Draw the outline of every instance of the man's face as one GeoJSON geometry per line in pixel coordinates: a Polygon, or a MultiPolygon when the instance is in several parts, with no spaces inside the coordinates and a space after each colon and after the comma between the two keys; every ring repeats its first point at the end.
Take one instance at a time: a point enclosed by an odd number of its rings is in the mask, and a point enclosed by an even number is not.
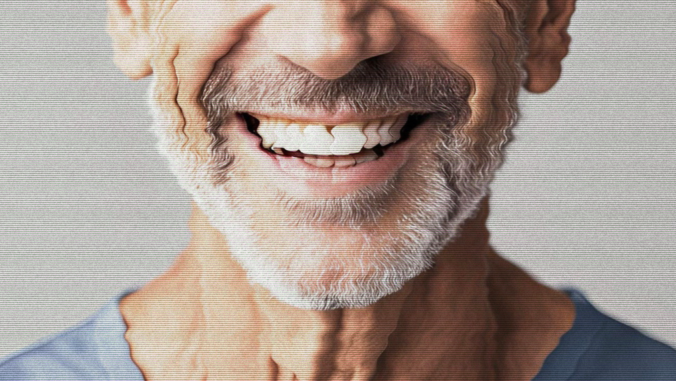
{"type": "Polygon", "coordinates": [[[509,21],[515,18],[499,1],[462,0],[458,1],[209,1],[154,2],[152,26],[156,48],[152,64],[155,76],[152,97],[161,149],[169,157],[173,170],[215,227],[225,235],[233,255],[247,271],[251,280],[268,288],[277,298],[302,308],[357,307],[367,305],[392,292],[431,265],[435,254],[456,234],[458,226],[474,211],[501,159],[501,151],[516,116],[515,100],[521,80],[520,62],[522,43],[519,32],[509,21]]]}

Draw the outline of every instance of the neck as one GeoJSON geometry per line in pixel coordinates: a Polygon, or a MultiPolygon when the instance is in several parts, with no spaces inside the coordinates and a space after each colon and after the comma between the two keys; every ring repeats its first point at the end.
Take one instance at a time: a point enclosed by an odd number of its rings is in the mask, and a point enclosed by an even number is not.
{"type": "MultiPolygon", "coordinates": [[[[221,234],[211,227],[202,213],[195,207],[191,220],[192,242],[168,273],[123,301],[121,308],[129,327],[126,337],[132,347],[132,356],[148,379],[260,379],[283,380],[460,379],[492,380],[498,378],[497,364],[503,361],[511,340],[499,330],[516,319],[507,317],[514,310],[504,304],[492,303],[498,293],[491,290],[491,272],[496,258],[490,250],[485,224],[487,209],[485,204],[483,210],[463,226],[462,235],[439,254],[435,266],[409,282],[400,290],[365,308],[318,311],[298,309],[275,300],[266,289],[249,283],[243,270],[227,253],[227,245],[221,234]],[[158,321],[162,321],[162,332],[156,330],[158,321]]],[[[523,374],[522,366],[511,375],[523,374]]],[[[529,366],[537,371],[540,362],[529,366]]]]}

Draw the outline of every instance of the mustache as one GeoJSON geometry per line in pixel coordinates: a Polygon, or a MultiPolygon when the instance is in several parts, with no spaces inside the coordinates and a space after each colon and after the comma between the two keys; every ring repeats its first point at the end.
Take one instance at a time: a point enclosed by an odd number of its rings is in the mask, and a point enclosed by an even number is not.
{"type": "Polygon", "coordinates": [[[266,114],[272,111],[298,113],[304,110],[318,110],[326,112],[348,111],[363,114],[391,115],[405,112],[424,113],[442,113],[456,116],[466,110],[470,89],[469,81],[457,72],[432,65],[408,65],[385,63],[379,56],[361,62],[344,76],[331,80],[322,78],[299,66],[289,63],[281,63],[275,67],[261,67],[236,71],[223,60],[219,61],[203,87],[200,99],[211,125],[222,122],[227,115],[245,112],[266,114]]]}

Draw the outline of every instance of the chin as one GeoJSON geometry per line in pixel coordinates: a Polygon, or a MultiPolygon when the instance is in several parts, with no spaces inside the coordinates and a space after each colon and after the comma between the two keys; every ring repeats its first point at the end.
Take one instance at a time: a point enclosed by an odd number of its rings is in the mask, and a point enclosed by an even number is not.
{"type": "Polygon", "coordinates": [[[244,182],[245,166],[235,160],[230,169],[230,178],[225,186],[202,180],[209,176],[190,175],[190,171],[199,168],[199,164],[184,162],[184,156],[171,153],[166,146],[162,149],[173,162],[172,167],[214,227],[222,233],[229,246],[229,253],[245,270],[251,283],[264,287],[277,299],[296,308],[316,310],[365,307],[401,289],[405,283],[433,266],[435,257],[444,246],[455,237],[459,226],[474,210],[485,193],[484,186],[461,190],[461,194],[448,185],[446,174],[448,161],[435,161],[435,166],[428,163],[439,154],[424,155],[403,169],[399,176],[380,186],[329,199],[297,200],[294,195],[282,192],[256,193],[256,189],[262,187],[244,182]],[[310,212],[319,209],[326,211],[319,214],[310,212]]]}
{"type": "Polygon", "coordinates": [[[225,237],[232,255],[245,270],[251,283],[260,285],[269,290],[274,297],[297,308],[318,310],[365,307],[402,288],[405,283],[433,265],[434,258],[441,248],[456,232],[451,224],[445,223],[447,210],[436,208],[422,208],[414,214],[387,213],[376,221],[379,228],[369,223],[353,226],[332,227],[321,222],[304,220],[291,220],[287,217],[274,222],[264,216],[269,213],[281,213],[280,209],[260,211],[244,207],[247,203],[240,199],[228,206],[214,207],[214,203],[206,202],[201,206],[213,224],[225,237]]]}
{"type": "Polygon", "coordinates": [[[228,242],[230,253],[245,270],[251,283],[263,286],[278,300],[301,309],[323,310],[342,308],[361,308],[374,303],[383,297],[401,289],[406,282],[431,267],[435,256],[450,236],[447,227],[441,227],[438,223],[409,222],[407,226],[391,226],[392,230],[364,232],[360,229],[350,229],[330,230],[307,223],[289,229],[278,226],[270,226],[260,229],[256,220],[241,214],[235,209],[206,210],[213,225],[220,230],[228,242]],[[434,234],[443,230],[445,234],[434,234]]]}

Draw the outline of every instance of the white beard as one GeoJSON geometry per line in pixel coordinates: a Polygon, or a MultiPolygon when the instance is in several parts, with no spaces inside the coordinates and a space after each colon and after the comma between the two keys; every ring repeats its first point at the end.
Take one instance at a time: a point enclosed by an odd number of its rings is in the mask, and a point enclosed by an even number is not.
{"type": "MultiPolygon", "coordinates": [[[[399,181],[375,191],[376,197],[387,198],[397,197],[396,205],[402,209],[393,215],[392,210],[372,213],[376,224],[366,221],[341,221],[350,226],[346,237],[355,243],[349,255],[326,236],[325,232],[317,221],[317,216],[302,217],[304,213],[291,206],[300,203],[288,194],[282,195],[286,202],[281,205],[272,204],[277,200],[257,200],[252,198],[241,183],[241,172],[246,170],[235,159],[224,183],[216,184],[211,176],[212,162],[199,162],[194,155],[181,149],[171,131],[169,118],[154,101],[155,82],[150,96],[154,120],[153,130],[159,137],[159,149],[169,160],[171,167],[181,186],[189,192],[215,228],[224,235],[232,255],[245,270],[251,283],[263,286],[277,299],[298,308],[311,309],[357,308],[367,306],[402,288],[405,283],[433,265],[434,257],[456,234],[461,223],[470,216],[486,193],[491,174],[483,175],[469,173],[467,160],[452,140],[442,141],[441,136],[435,136],[424,158],[428,164],[406,169],[399,181]],[[279,235],[260,232],[260,218],[271,212],[271,208],[294,227],[278,226],[279,235]],[[448,172],[449,164],[457,178],[454,184],[457,194],[449,187],[448,172]],[[368,234],[361,230],[361,225],[386,227],[368,234]],[[383,215],[389,213],[387,221],[383,215]]],[[[492,168],[499,166],[499,158],[494,158],[492,168]]],[[[349,205],[351,201],[345,199],[343,205],[349,205]]],[[[337,214],[348,215],[346,210],[337,214]]]]}

